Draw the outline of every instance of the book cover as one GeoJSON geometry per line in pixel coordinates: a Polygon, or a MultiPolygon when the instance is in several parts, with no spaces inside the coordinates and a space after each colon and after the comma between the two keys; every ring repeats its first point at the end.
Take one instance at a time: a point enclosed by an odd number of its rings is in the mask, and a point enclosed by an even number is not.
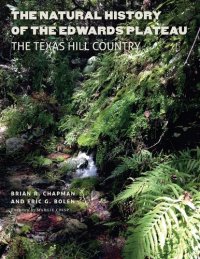
{"type": "Polygon", "coordinates": [[[200,258],[200,196],[199,192],[200,174],[200,74],[200,2],[192,0],[143,1],[63,0],[1,0],[0,7],[0,184],[0,258],[5,259],[139,259],[151,258],[194,259],[200,258]]]}

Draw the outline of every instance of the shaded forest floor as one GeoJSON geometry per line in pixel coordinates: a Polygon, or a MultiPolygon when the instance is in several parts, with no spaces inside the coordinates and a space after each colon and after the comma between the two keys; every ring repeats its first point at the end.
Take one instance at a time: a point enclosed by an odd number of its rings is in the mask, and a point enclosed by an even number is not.
{"type": "MultiPolygon", "coordinates": [[[[111,219],[110,203],[107,198],[100,183],[101,179],[98,175],[88,178],[79,178],[73,175],[69,175],[69,171],[65,168],[67,160],[77,156],[77,151],[74,155],[69,147],[65,153],[57,151],[47,155],[42,158],[41,164],[35,164],[27,158],[28,154],[26,149],[27,141],[16,153],[6,154],[6,149],[1,150],[0,189],[0,216],[1,240],[4,244],[1,248],[1,258],[20,258],[26,255],[26,258],[41,258],[41,251],[50,253],[54,254],[56,249],[59,255],[55,258],[114,258],[121,258],[121,250],[124,244],[124,238],[117,235],[119,230],[109,231],[105,223],[111,219]],[[42,247],[35,257],[31,257],[29,250],[33,250],[34,245],[35,248],[42,247]],[[60,245],[65,246],[65,251],[61,252],[60,245]],[[25,242],[29,243],[30,247],[26,248],[25,242]],[[16,245],[22,247],[14,251],[16,245]],[[53,249],[54,243],[59,246],[53,249]],[[72,250],[67,252],[67,248],[72,250]]],[[[1,139],[5,145],[6,137],[6,127],[1,127],[1,139]]],[[[80,158],[78,161],[83,170],[88,171],[86,161],[80,158]]],[[[75,172],[75,168],[71,171],[75,172]]]]}

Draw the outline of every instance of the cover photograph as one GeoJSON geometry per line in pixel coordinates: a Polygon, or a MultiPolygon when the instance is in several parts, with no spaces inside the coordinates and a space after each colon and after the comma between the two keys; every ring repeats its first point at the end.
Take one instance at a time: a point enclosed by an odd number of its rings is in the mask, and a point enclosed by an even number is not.
{"type": "Polygon", "coordinates": [[[200,259],[200,0],[55,0],[0,0],[0,259],[200,259]]]}

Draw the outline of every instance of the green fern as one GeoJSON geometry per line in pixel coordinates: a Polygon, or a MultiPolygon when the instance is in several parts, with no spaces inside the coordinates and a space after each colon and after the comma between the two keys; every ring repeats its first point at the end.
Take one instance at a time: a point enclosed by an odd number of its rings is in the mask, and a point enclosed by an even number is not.
{"type": "Polygon", "coordinates": [[[140,174],[142,172],[146,170],[150,169],[154,167],[165,160],[169,159],[168,158],[167,156],[163,157],[161,153],[158,157],[152,155],[152,153],[147,150],[142,150],[138,153],[134,154],[130,157],[123,157],[121,158],[122,162],[119,166],[117,166],[110,176],[105,180],[112,179],[122,176],[127,172],[131,170],[133,175],[136,176],[140,174]]]}
{"type": "Polygon", "coordinates": [[[199,182],[194,180],[196,180],[199,172],[200,154],[199,149],[184,151],[173,157],[168,161],[156,167],[151,171],[143,173],[142,176],[134,180],[132,184],[116,198],[115,203],[121,203],[129,199],[133,200],[135,210],[134,214],[130,215],[129,221],[130,227],[129,227],[127,243],[124,250],[125,258],[132,259],[143,259],[147,257],[160,259],[165,258],[179,259],[199,258],[200,252],[200,205],[199,182]]]}
{"type": "MultiPolygon", "coordinates": [[[[198,258],[200,251],[199,243],[200,239],[199,226],[200,218],[199,211],[200,207],[196,208],[196,203],[194,203],[195,210],[189,208],[188,215],[186,212],[188,209],[184,202],[181,198],[176,200],[167,197],[163,197],[160,203],[157,204],[153,210],[149,212],[142,218],[138,220],[136,228],[131,228],[130,231],[132,230],[132,234],[128,240],[126,247],[125,254],[130,254],[126,258],[142,259],[148,256],[152,258],[164,258],[163,255],[166,250],[172,250],[173,253],[177,251],[178,246],[178,257],[172,257],[175,258],[198,258]],[[188,233],[191,238],[188,243],[188,233]],[[191,257],[191,255],[195,255],[197,257],[191,257]],[[170,239],[173,242],[170,245],[170,239]],[[193,232],[192,236],[190,232],[193,232]],[[196,209],[198,212],[197,214],[196,209]]],[[[136,223],[130,220],[129,223],[136,223]]],[[[198,198],[197,205],[200,200],[198,198]]]]}

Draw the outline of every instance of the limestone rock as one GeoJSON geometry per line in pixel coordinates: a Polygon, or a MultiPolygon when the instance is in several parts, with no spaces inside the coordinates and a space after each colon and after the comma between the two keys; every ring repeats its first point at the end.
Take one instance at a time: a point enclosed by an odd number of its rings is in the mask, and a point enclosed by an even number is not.
{"type": "Polygon", "coordinates": [[[98,57],[94,56],[92,56],[92,57],[88,59],[87,64],[83,71],[84,74],[89,74],[95,71],[96,67],[97,67],[98,57]]]}

